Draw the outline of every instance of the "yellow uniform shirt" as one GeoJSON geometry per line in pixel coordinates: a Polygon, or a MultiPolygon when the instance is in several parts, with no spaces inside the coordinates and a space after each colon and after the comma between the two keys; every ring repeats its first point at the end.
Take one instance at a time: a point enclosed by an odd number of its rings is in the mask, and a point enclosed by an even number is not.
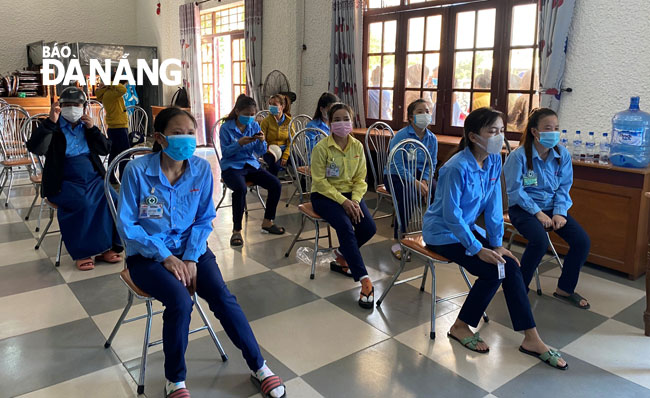
{"type": "Polygon", "coordinates": [[[95,90],[97,100],[103,104],[106,114],[106,123],[108,128],[128,128],[128,119],[123,96],[127,91],[125,86],[121,84],[115,85],[108,85],[95,90]]]}
{"type": "Polygon", "coordinates": [[[472,110],[473,110],[484,107],[489,107],[490,105],[490,93],[482,92],[476,92],[475,94],[474,92],[474,97],[472,106],[472,110]]]}
{"type": "Polygon", "coordinates": [[[352,200],[359,202],[367,191],[367,184],[365,180],[367,171],[363,145],[360,141],[350,135],[346,149],[342,150],[331,135],[317,143],[312,152],[311,160],[312,191],[317,192],[341,204],[347,199],[342,193],[352,192],[352,200]]]}
{"type": "Polygon", "coordinates": [[[267,145],[277,145],[285,148],[281,160],[288,160],[290,152],[290,141],[288,128],[291,118],[289,115],[285,115],[285,119],[281,125],[278,125],[277,121],[273,115],[268,115],[260,124],[260,129],[264,132],[267,145]]]}

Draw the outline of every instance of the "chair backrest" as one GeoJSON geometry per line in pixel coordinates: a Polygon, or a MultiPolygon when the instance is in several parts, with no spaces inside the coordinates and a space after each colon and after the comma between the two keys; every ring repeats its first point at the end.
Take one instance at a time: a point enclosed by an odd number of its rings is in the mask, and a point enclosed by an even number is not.
{"type": "MultiPolygon", "coordinates": [[[[38,128],[45,118],[49,117],[49,113],[39,113],[29,117],[22,127],[22,134],[26,142],[30,139],[32,132],[38,128]]],[[[29,155],[32,165],[32,173],[35,175],[42,172],[44,163],[45,156],[38,156],[30,152],[29,151],[29,155]]]]}
{"type": "Polygon", "coordinates": [[[365,146],[367,158],[370,164],[374,182],[374,190],[376,191],[378,186],[384,183],[383,178],[384,174],[384,170],[388,160],[390,139],[394,136],[394,132],[390,126],[383,122],[375,122],[367,129],[365,137],[365,146]],[[375,158],[373,161],[372,153],[375,152],[375,158]]]}
{"type": "Polygon", "coordinates": [[[131,133],[135,131],[141,132],[143,136],[146,136],[148,127],[148,116],[145,110],[139,106],[135,105],[131,105],[126,108],[128,116],[128,132],[131,133]]]}
{"type": "Polygon", "coordinates": [[[311,128],[304,128],[296,133],[290,145],[290,158],[293,169],[295,170],[297,179],[304,178],[306,182],[304,191],[299,181],[296,185],[302,195],[311,192],[311,173],[309,169],[311,162],[311,153],[312,147],[328,136],[321,129],[309,127],[311,128]],[[307,135],[308,131],[310,133],[315,133],[314,138],[310,140],[307,135]]]}
{"type": "MultiPolygon", "coordinates": [[[[502,206],[505,212],[508,208],[508,201],[507,188],[506,184],[504,168],[502,166],[502,170],[500,180],[502,196],[502,206]]],[[[503,165],[505,165],[505,162],[512,151],[509,141],[506,138],[504,141],[506,149],[506,153],[503,159],[503,165]]]]}
{"type": "Polygon", "coordinates": [[[92,99],[88,100],[87,109],[88,115],[92,118],[94,123],[100,130],[104,135],[107,135],[107,129],[105,121],[105,111],[104,107],[102,103],[96,100],[92,99]]]}
{"type": "Polygon", "coordinates": [[[289,136],[290,142],[293,140],[293,136],[298,132],[306,128],[307,123],[309,123],[312,119],[311,117],[305,114],[301,114],[294,117],[293,116],[291,120],[288,127],[289,132],[289,136]]]}
{"type": "Polygon", "coordinates": [[[16,105],[8,105],[0,108],[0,118],[2,126],[0,133],[0,146],[4,160],[24,159],[28,157],[28,152],[26,146],[26,138],[23,134],[23,126],[29,118],[29,113],[20,106],[16,105]]]}
{"type": "Polygon", "coordinates": [[[220,157],[221,159],[220,150],[220,144],[219,133],[221,126],[226,122],[225,118],[222,118],[215,122],[211,130],[212,142],[213,147],[217,159],[217,163],[220,163],[220,157]]]}
{"type": "Polygon", "coordinates": [[[255,121],[259,123],[264,119],[270,114],[270,111],[268,110],[261,110],[257,112],[255,116],[255,121]]]}
{"type": "Polygon", "coordinates": [[[402,186],[402,203],[397,206],[398,198],[396,194],[398,187],[394,185],[393,177],[388,179],[388,183],[395,209],[396,215],[395,219],[398,224],[398,231],[403,231],[407,234],[421,232],[423,224],[423,217],[431,203],[430,195],[421,195],[418,183],[424,181],[431,187],[434,171],[433,162],[428,150],[420,141],[413,139],[406,139],[398,143],[390,152],[388,158],[389,168],[403,171],[396,175],[402,186]],[[426,181],[420,176],[418,180],[418,157],[424,157],[423,170],[430,170],[426,181]],[[407,220],[406,225],[401,225],[403,220],[407,220]]]}
{"type": "MultiPolygon", "coordinates": [[[[109,209],[115,225],[118,225],[117,218],[117,211],[112,193],[112,187],[110,179],[110,175],[115,175],[118,184],[121,184],[121,176],[117,176],[115,171],[120,163],[128,161],[132,159],[137,155],[142,155],[153,152],[152,148],[148,147],[134,147],[126,150],[117,155],[109,165],[104,180],[104,192],[107,199],[109,209]]],[[[118,234],[122,243],[122,247],[127,248],[122,234],[118,227],[118,234]]],[[[126,261],[125,266],[126,268],[126,261]]]]}

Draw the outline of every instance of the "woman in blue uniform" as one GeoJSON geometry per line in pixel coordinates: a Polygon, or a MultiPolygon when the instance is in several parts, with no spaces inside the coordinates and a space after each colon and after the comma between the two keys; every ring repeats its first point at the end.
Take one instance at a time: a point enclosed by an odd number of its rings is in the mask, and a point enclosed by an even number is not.
{"type": "Polygon", "coordinates": [[[43,175],[41,195],[58,207],[57,216],[63,241],[69,254],[76,263],[78,269],[84,271],[93,269],[95,262],[102,261],[112,263],[121,261],[120,253],[122,249],[108,206],[103,188],[104,166],[99,156],[106,156],[110,153],[111,141],[104,136],[85,112],[87,101],[86,95],[79,88],[69,87],[62,91],[57,102],[52,103],[49,117],[32,134],[27,144],[28,151],[38,155],[46,155],[43,175]]]}
{"type": "MultiPolygon", "coordinates": [[[[340,99],[336,95],[329,92],[324,92],[320,97],[317,104],[317,107],[314,113],[313,119],[307,123],[306,127],[317,128],[329,135],[330,133],[330,129],[328,123],[328,117],[327,115],[330,107],[335,103],[340,102],[340,99]]],[[[316,144],[316,132],[310,131],[307,134],[307,148],[311,151],[316,144]]]]}
{"type": "Polygon", "coordinates": [[[163,350],[165,355],[166,397],[190,397],[185,385],[186,367],[184,357],[188,342],[188,333],[193,303],[190,293],[195,291],[206,300],[231,340],[241,350],[256,382],[260,384],[265,397],[285,397],[284,387],[279,377],[274,375],[266,365],[249,324],[235,297],[230,293],[222,277],[214,255],[207,246],[207,239],[211,232],[215,211],[212,199],[213,181],[210,164],[204,159],[194,156],[196,122],[190,114],[179,108],[166,108],[157,115],[154,125],[155,153],[135,159],[127,165],[123,179],[118,210],[118,224],[127,245],[127,264],[133,282],[140,288],[160,301],[165,307],[163,315],[163,350]]]}
{"type": "Polygon", "coordinates": [[[566,148],[558,145],[560,137],[558,117],[552,109],[541,108],[533,111],[529,116],[522,145],[509,156],[504,166],[509,206],[509,214],[512,224],[528,241],[521,263],[521,271],[526,287],[530,283],[535,271],[548,248],[548,240],[546,230],[553,230],[570,245],[554,296],[582,309],[590,309],[590,303],[575,291],[581,268],[588,256],[590,245],[589,237],[577,221],[567,213],[572,204],[569,192],[572,184],[573,176],[571,155],[566,148]]]}
{"type": "Polygon", "coordinates": [[[537,332],[518,261],[514,255],[502,246],[503,230],[503,216],[500,178],[504,125],[502,113],[489,108],[479,108],[467,116],[464,126],[464,135],[457,153],[441,168],[434,202],[425,214],[423,236],[425,242],[430,249],[465,268],[469,272],[478,277],[468,295],[455,322],[448,333],[449,337],[460,342],[466,348],[481,353],[487,353],[490,349],[477,333],[473,333],[468,326],[477,327],[482,315],[501,284],[514,330],[524,332],[524,338],[519,351],[534,356],[553,367],[564,370],[569,367],[557,351],[549,349],[543,342],[537,332]],[[487,237],[484,230],[476,225],[477,217],[484,214],[487,237]]]}
{"type": "Polygon", "coordinates": [[[257,106],[254,99],[242,94],[237,99],[234,107],[219,130],[219,137],[222,155],[220,164],[222,172],[222,178],[228,188],[232,190],[233,233],[230,242],[231,246],[243,246],[243,239],[241,234],[242,226],[242,220],[246,204],[247,182],[251,182],[267,190],[266,209],[261,227],[263,233],[278,234],[285,234],[285,228],[276,226],[273,222],[281,193],[281,183],[279,179],[261,167],[258,158],[267,152],[267,146],[264,135],[258,123],[254,121],[257,106]]]}
{"type": "MultiPolygon", "coordinates": [[[[388,145],[390,151],[402,141],[408,139],[415,139],[421,142],[427,149],[432,160],[431,169],[425,167],[425,156],[418,151],[417,168],[417,175],[409,176],[403,168],[405,161],[398,159],[392,164],[387,164],[384,178],[386,189],[390,192],[389,178],[392,180],[402,225],[402,233],[411,216],[406,214],[403,183],[406,178],[415,178],[421,195],[424,197],[435,194],[436,181],[432,178],[435,172],[437,161],[438,144],[436,136],[427,128],[431,123],[431,107],[428,101],[420,98],[409,104],[407,108],[407,117],[410,124],[398,131],[388,145]],[[431,187],[427,182],[431,175],[431,187]]],[[[401,260],[401,246],[397,243],[391,247],[392,255],[401,260]]],[[[394,238],[398,239],[398,224],[397,221],[394,225],[394,238]]]]}

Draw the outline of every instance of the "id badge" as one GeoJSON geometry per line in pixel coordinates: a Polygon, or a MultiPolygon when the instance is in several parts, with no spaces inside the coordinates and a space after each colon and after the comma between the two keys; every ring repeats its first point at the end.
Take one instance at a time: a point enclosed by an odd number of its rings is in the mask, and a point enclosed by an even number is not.
{"type": "Polygon", "coordinates": [[[498,270],[498,279],[501,280],[505,278],[505,270],[504,263],[499,263],[497,264],[498,270]]]}
{"type": "Polygon", "coordinates": [[[338,166],[337,166],[335,162],[333,162],[327,167],[326,172],[326,177],[339,177],[340,175],[340,170],[338,166]]]}
{"type": "Polygon", "coordinates": [[[163,214],[163,206],[160,202],[155,204],[141,203],[139,211],[139,219],[158,219],[162,218],[163,214]]]}
{"type": "Polygon", "coordinates": [[[537,186],[537,177],[534,171],[530,170],[524,175],[523,179],[523,183],[525,187],[533,186],[537,186]]]}

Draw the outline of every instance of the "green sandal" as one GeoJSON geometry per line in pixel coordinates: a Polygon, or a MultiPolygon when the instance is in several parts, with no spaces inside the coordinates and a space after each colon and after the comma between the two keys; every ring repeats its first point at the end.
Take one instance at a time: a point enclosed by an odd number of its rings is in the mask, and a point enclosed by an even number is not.
{"type": "Polygon", "coordinates": [[[588,302],[586,306],[581,306],[580,303],[581,300],[588,301],[583,297],[575,292],[568,296],[564,296],[560,295],[555,292],[553,294],[554,297],[566,302],[576,307],[581,309],[585,309],[585,310],[590,308],[590,304],[588,302]]]}
{"type": "Polygon", "coordinates": [[[484,342],[477,331],[473,336],[460,339],[448,332],[447,335],[450,338],[457,341],[466,348],[470,350],[478,353],[485,354],[489,352],[489,348],[486,350],[480,350],[476,349],[478,342],[484,342]]]}
{"type": "Polygon", "coordinates": [[[519,351],[526,354],[537,358],[548,365],[555,368],[560,370],[564,370],[568,369],[568,362],[562,367],[558,366],[559,359],[561,359],[561,354],[557,351],[550,349],[546,352],[541,354],[531,351],[527,350],[520,345],[519,351]]]}

